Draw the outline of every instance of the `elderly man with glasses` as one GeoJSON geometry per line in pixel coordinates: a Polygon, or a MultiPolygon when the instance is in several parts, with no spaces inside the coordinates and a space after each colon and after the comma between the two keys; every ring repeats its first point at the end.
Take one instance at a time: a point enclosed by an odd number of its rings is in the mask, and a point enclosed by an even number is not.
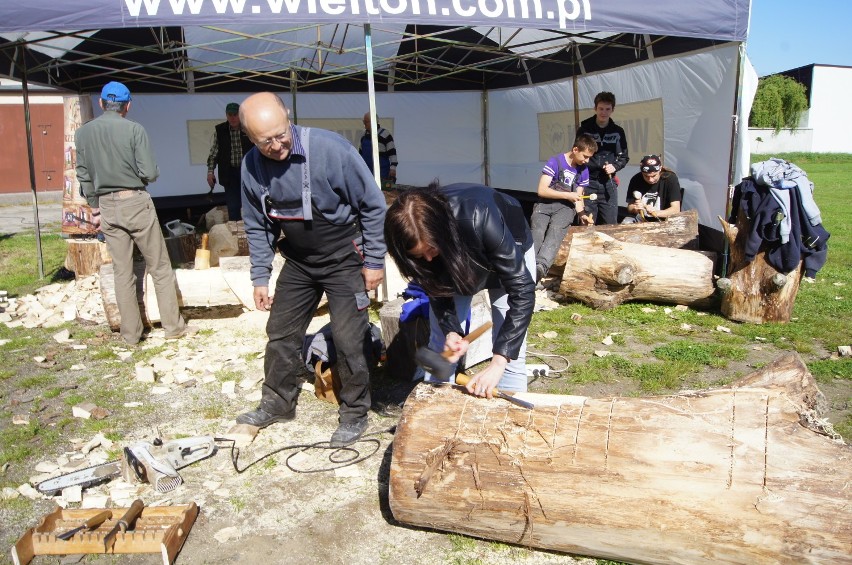
{"type": "Polygon", "coordinates": [[[339,396],[339,425],[330,440],[331,447],[341,447],[357,441],[367,429],[370,404],[370,374],[372,341],[367,307],[371,304],[367,293],[382,283],[386,249],[383,232],[386,208],[385,199],[361,156],[346,139],[330,131],[291,125],[287,108],[276,94],[265,92],[250,96],[240,107],[240,120],[255,147],[245,157],[241,174],[244,222],[249,246],[256,309],[270,312],[267,328],[268,338],[264,366],[265,376],[259,408],[237,416],[237,422],[261,428],[294,418],[305,367],[300,356],[304,336],[324,292],[327,297],[341,386],[339,396]],[[275,285],[274,293],[269,292],[270,267],[277,249],[287,259],[275,285]]]}

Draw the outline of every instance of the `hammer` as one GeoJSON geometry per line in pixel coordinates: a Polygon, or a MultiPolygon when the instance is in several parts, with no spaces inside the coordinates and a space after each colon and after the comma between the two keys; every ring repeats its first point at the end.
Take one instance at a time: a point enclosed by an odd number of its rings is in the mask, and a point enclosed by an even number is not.
{"type": "MultiPolygon", "coordinates": [[[[415,359],[418,365],[430,372],[435,379],[445,382],[449,381],[450,377],[454,375],[455,370],[454,364],[447,360],[455,353],[449,350],[442,353],[435,352],[427,347],[421,347],[416,350],[415,359]]],[[[468,342],[472,342],[491,328],[492,322],[488,321],[464,337],[468,342]]]]}

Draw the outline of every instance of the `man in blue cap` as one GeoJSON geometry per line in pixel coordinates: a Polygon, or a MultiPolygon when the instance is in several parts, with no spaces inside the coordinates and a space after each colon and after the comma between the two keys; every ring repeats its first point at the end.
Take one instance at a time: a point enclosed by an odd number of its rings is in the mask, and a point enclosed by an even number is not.
{"type": "Polygon", "coordinates": [[[136,293],[136,279],[133,266],[133,247],[135,243],[144,257],[148,274],[152,276],[159,306],[161,322],[167,339],[175,339],[191,333],[179,311],[176,289],[176,281],[156,212],[146,186],[158,178],[159,172],[145,129],[139,124],[125,118],[131,106],[131,93],[123,83],[110,82],[103,87],[99,101],[104,114],[78,128],[75,134],[76,148],[76,175],[93,213],[93,222],[102,232],[113,262],[115,294],[121,319],[119,332],[126,343],[135,344],[141,340],[144,329],[136,293]]]}
{"type": "Polygon", "coordinates": [[[241,207],[240,176],[241,162],[246,153],[254,146],[242,128],[239,116],[239,104],[232,102],[225,106],[226,121],[216,124],[207,163],[207,181],[211,194],[215,186],[216,178],[214,171],[218,165],[219,183],[224,187],[228,211],[228,220],[237,221],[242,219],[241,207]]]}

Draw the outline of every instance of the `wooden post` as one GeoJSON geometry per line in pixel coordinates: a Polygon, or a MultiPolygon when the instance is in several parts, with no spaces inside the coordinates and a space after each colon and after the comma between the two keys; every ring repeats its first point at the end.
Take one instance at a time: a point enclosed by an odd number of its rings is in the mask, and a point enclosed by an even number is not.
{"type": "Polygon", "coordinates": [[[717,285],[722,292],[721,309],[723,315],[732,320],[751,323],[776,322],[789,322],[802,276],[802,262],[787,275],[778,272],[766,260],[766,244],[762,243],[752,262],[745,259],[745,248],[750,230],[750,222],[744,213],[739,213],[736,225],[731,225],[720,216],[719,219],[730,248],[730,262],[728,276],[717,281],[717,285]]]}
{"type": "Polygon", "coordinates": [[[608,309],[630,300],[649,300],[659,302],[700,306],[706,306],[715,290],[713,284],[713,261],[702,253],[688,250],[621,242],[600,231],[585,231],[574,234],[560,287],[561,293],[595,308],[608,309]]]}
{"type": "Polygon", "coordinates": [[[407,399],[395,435],[390,474],[389,503],[395,519],[401,523],[545,549],[634,563],[661,564],[849,563],[852,547],[852,447],[832,437],[833,431],[819,420],[818,405],[822,395],[798,354],[788,354],[727,388],[647,398],[599,398],[522,393],[522,398],[536,404],[530,411],[501,400],[478,399],[456,388],[419,385],[407,399]]]}

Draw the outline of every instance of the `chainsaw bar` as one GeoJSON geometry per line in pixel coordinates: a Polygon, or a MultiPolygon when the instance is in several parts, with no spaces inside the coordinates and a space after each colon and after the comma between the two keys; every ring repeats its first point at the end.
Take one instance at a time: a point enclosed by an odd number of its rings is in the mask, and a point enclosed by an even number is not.
{"type": "MultiPolygon", "coordinates": [[[[41,482],[35,487],[39,492],[48,496],[52,496],[69,487],[78,485],[85,488],[102,483],[122,475],[124,460],[114,460],[105,463],[74,471],[41,482]]],[[[124,453],[129,469],[134,473],[137,479],[141,480],[143,476],[139,473],[141,465],[135,456],[129,449],[125,448],[124,453]]]]}
{"type": "Polygon", "coordinates": [[[66,488],[79,485],[84,488],[101,483],[122,475],[122,460],[115,460],[78,470],[43,481],[36,485],[36,489],[41,493],[50,496],[54,495],[66,488]]]}

